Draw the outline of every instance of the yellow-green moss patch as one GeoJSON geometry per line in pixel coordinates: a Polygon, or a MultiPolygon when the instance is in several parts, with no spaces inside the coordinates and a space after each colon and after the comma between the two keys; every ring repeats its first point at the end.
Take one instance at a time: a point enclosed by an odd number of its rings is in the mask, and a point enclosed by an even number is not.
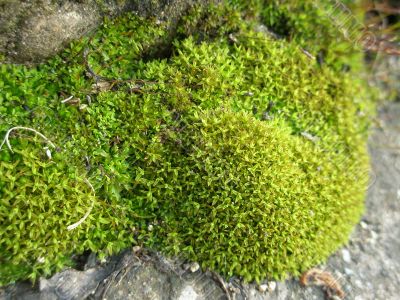
{"type": "Polygon", "coordinates": [[[323,13],[309,1],[300,1],[299,6],[259,1],[251,8],[243,3],[229,3],[204,9],[194,8],[180,23],[173,40],[165,25],[129,15],[105,23],[93,37],[78,41],[47,63],[32,68],[4,64],[0,66],[0,133],[2,137],[12,126],[27,126],[45,134],[56,146],[50,159],[43,142],[30,132],[16,131],[9,135],[14,154],[4,145],[0,153],[0,282],[4,284],[15,280],[46,275],[71,263],[71,255],[90,250],[107,256],[135,243],[154,248],[169,254],[183,255],[227,276],[238,275],[248,280],[260,280],[267,277],[279,278],[298,273],[324,259],[346,241],[351,230],[363,211],[363,199],[368,177],[368,160],[366,148],[368,120],[374,106],[367,85],[357,77],[362,58],[323,17],[323,13]],[[87,219],[70,232],[67,227],[81,218],[93,206],[87,219]],[[265,30],[283,29],[283,22],[288,26],[279,40],[265,30]],[[312,32],[321,29],[327,41],[313,40],[312,32]],[[312,59],[304,50],[315,56],[323,50],[325,61],[312,59]],[[318,22],[303,15],[319,16],[318,22]],[[160,45],[169,51],[153,51],[160,45]]]}

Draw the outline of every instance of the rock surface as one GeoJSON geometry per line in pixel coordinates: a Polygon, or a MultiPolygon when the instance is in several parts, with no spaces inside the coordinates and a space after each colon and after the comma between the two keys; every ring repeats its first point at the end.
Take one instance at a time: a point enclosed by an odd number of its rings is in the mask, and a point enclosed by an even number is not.
{"type": "Polygon", "coordinates": [[[5,55],[8,62],[23,63],[37,63],[53,55],[62,49],[66,44],[91,32],[100,24],[104,16],[114,17],[124,12],[131,11],[145,17],[154,17],[161,21],[168,21],[172,30],[179,19],[192,5],[212,2],[208,0],[157,0],[153,1],[139,0],[69,0],[65,1],[59,0],[1,0],[0,5],[0,54],[5,55]]]}
{"type": "MultiPolygon", "coordinates": [[[[325,299],[325,294],[321,287],[302,287],[297,280],[293,279],[282,282],[263,282],[262,287],[252,284],[243,286],[236,278],[224,284],[217,274],[190,269],[194,264],[168,260],[157,253],[145,251],[136,248],[111,258],[105,263],[96,262],[91,255],[82,271],[68,269],[48,279],[41,279],[40,284],[33,288],[28,284],[20,283],[0,290],[0,299],[150,299],[174,299],[189,300],[212,299],[226,299],[228,290],[230,299],[283,300],[287,299],[320,300],[325,299]]],[[[346,299],[369,300],[375,299],[396,300],[400,292],[400,239],[400,152],[400,103],[392,103],[381,108],[379,126],[374,130],[370,140],[370,150],[372,157],[372,179],[366,202],[367,211],[361,222],[356,228],[348,245],[335,253],[321,269],[329,271],[341,286],[346,295],[346,299]]]]}

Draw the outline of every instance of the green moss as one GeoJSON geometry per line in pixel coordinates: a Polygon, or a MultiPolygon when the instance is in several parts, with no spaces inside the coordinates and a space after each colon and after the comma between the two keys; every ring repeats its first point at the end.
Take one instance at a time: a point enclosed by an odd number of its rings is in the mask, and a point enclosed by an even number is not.
{"type": "Polygon", "coordinates": [[[239,275],[248,280],[262,280],[267,274],[279,278],[288,272],[295,274],[323,260],[340,244],[345,242],[352,227],[359,219],[362,208],[363,192],[359,185],[358,166],[350,165],[344,168],[341,155],[329,154],[298,136],[293,136],[291,128],[282,120],[265,122],[257,119],[250,113],[225,110],[201,112],[191,121],[181,139],[185,142],[177,147],[175,142],[170,140],[168,156],[162,157],[158,170],[158,181],[152,181],[152,197],[157,198],[164,211],[169,213],[160,230],[163,242],[162,247],[176,254],[183,252],[192,259],[202,262],[203,266],[218,270],[228,276],[239,275]]]}
{"type": "Polygon", "coordinates": [[[9,281],[25,278],[35,279],[38,274],[49,275],[56,270],[60,270],[65,264],[71,264],[71,255],[89,249],[95,251],[105,249],[107,254],[121,250],[133,241],[128,232],[123,231],[130,226],[129,219],[125,217],[124,209],[119,203],[105,202],[99,198],[95,198],[83,176],[72,167],[67,166],[62,154],[54,153],[52,160],[48,160],[44,151],[30,142],[24,141],[15,147],[12,157],[3,155],[0,170],[2,175],[1,188],[1,228],[2,232],[1,249],[2,254],[1,279],[9,281]],[[67,230],[68,226],[78,221],[91,207],[93,202],[93,211],[85,221],[85,226],[80,226],[72,231],[67,230]]]}
{"type": "Polygon", "coordinates": [[[107,256],[133,244],[139,244],[192,259],[227,276],[238,275],[248,280],[260,280],[266,277],[282,278],[290,274],[296,274],[321,261],[346,241],[352,228],[362,213],[368,166],[366,146],[367,130],[374,105],[366,84],[356,77],[362,60],[351,47],[345,47],[345,55],[331,47],[342,37],[323,20],[322,12],[307,1],[300,1],[298,5],[258,2],[249,7],[244,1],[205,8],[196,7],[181,20],[168,56],[161,59],[153,47],[170,42],[170,32],[164,27],[132,15],[106,22],[94,36],[74,43],[63,53],[46,63],[33,68],[4,64],[0,66],[0,134],[4,134],[13,126],[27,126],[38,130],[58,146],[49,161],[42,142],[32,133],[15,130],[10,138],[14,153],[4,146],[0,153],[0,228],[2,235],[0,242],[0,282],[4,284],[15,280],[46,275],[71,263],[71,255],[90,250],[107,256]],[[329,59],[323,64],[309,58],[302,50],[307,43],[314,55],[323,49],[329,59]],[[293,37],[279,40],[257,30],[261,22],[287,36],[293,37]],[[93,208],[87,219],[73,231],[65,228],[80,219],[93,204],[93,208]],[[102,90],[96,90],[94,79],[88,75],[86,62],[99,77],[102,90]],[[316,27],[331,34],[321,40],[312,34],[316,27]],[[342,63],[353,67],[349,73],[341,70],[342,63]],[[74,101],[62,103],[71,94],[74,101]]]}

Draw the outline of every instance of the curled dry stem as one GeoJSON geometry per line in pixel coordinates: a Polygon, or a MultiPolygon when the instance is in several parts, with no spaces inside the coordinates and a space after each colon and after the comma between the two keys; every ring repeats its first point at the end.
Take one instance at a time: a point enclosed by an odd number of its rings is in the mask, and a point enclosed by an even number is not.
{"type": "MultiPolygon", "coordinates": [[[[92,210],[94,205],[94,201],[93,200],[89,209],[81,219],[75,223],[68,226],[67,229],[68,231],[72,230],[76,228],[85,221],[87,217],[88,217],[92,210]]],[[[94,196],[95,196],[95,192],[94,188],[90,182],[85,177],[85,183],[87,183],[89,187],[90,187],[92,191],[94,196]]]]}
{"type": "Polygon", "coordinates": [[[321,286],[325,288],[329,299],[333,299],[336,296],[341,299],[345,299],[345,294],[340,285],[337,279],[330,273],[316,268],[313,268],[303,273],[300,279],[300,283],[304,286],[313,285],[321,286]]]}
{"type": "Polygon", "coordinates": [[[20,126],[16,126],[8,130],[5,136],[3,141],[0,146],[0,151],[5,143],[9,149],[13,154],[14,152],[9,141],[9,136],[12,131],[17,130],[25,130],[33,132],[37,135],[44,139],[46,143],[50,145],[51,147],[56,148],[56,146],[45,136],[36,130],[32,128],[20,126]]]}
{"type": "MultiPolygon", "coordinates": [[[[9,141],[9,136],[12,131],[17,130],[25,130],[33,132],[37,135],[44,139],[46,143],[50,145],[51,147],[56,148],[56,146],[45,136],[43,134],[32,128],[20,126],[16,126],[8,130],[5,136],[3,141],[0,146],[0,151],[5,143],[10,150],[13,154],[13,151],[11,145],[9,141]]],[[[94,205],[94,201],[93,200],[91,206],[89,209],[83,217],[77,222],[67,227],[67,230],[72,230],[74,229],[84,222],[89,215],[92,210],[94,205]]],[[[85,181],[91,189],[94,195],[95,195],[95,191],[91,183],[85,178],[85,181]]]]}

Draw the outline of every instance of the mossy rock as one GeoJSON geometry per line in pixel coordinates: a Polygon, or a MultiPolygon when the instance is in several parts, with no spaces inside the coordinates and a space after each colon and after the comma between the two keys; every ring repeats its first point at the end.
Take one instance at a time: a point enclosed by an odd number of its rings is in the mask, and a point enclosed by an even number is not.
{"type": "Polygon", "coordinates": [[[22,130],[14,130],[9,139],[13,152],[4,145],[0,153],[1,239],[0,280],[2,284],[17,280],[45,275],[72,263],[71,256],[90,250],[103,256],[115,253],[130,245],[137,244],[188,258],[227,276],[238,275],[249,281],[269,277],[280,278],[300,272],[324,260],[336,249],[345,243],[352,228],[362,215],[364,194],[368,179],[367,131],[374,108],[373,92],[357,75],[362,69],[362,57],[327,20],[313,18],[324,13],[307,0],[297,5],[256,1],[248,7],[247,2],[225,3],[207,8],[195,7],[180,22],[173,42],[168,26],[151,18],[145,19],[129,14],[105,23],[97,33],[74,43],[60,55],[35,67],[7,64],[0,65],[0,133],[5,134],[13,126],[30,127],[43,134],[56,145],[51,158],[43,147],[46,142],[22,130]],[[295,22],[288,22],[292,35],[278,39],[266,31],[259,31],[261,21],[272,29],[288,18],[296,21],[296,14],[302,17],[295,22]],[[68,232],[67,227],[84,216],[93,203],[90,214],[79,226],[68,232]],[[317,28],[325,33],[326,41],[314,40],[310,31],[317,28]],[[312,59],[303,52],[305,44],[313,56],[324,51],[325,61],[312,59]],[[153,49],[159,44],[168,45],[168,51],[162,53],[153,49]]]}
{"type": "Polygon", "coordinates": [[[0,5],[0,55],[4,55],[8,62],[29,64],[42,62],[58,53],[72,41],[88,35],[101,25],[102,21],[105,16],[114,18],[124,13],[129,12],[137,14],[138,16],[155,18],[162,22],[168,23],[171,31],[175,30],[176,24],[182,15],[195,4],[205,4],[211,2],[207,0],[154,0],[150,1],[144,0],[68,0],[64,1],[54,0],[1,0],[0,5]]]}

